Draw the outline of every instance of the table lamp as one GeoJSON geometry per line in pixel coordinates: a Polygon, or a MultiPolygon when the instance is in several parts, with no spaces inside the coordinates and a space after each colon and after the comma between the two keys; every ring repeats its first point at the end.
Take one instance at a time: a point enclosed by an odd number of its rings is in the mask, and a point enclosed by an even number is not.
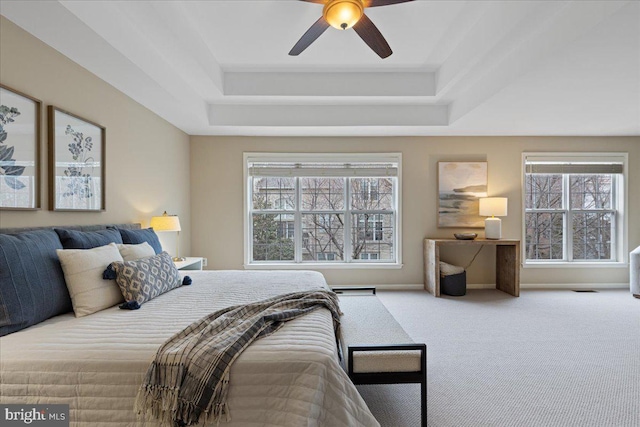
{"type": "Polygon", "coordinates": [[[185,258],[179,256],[179,233],[181,229],[179,218],[177,215],[168,215],[166,211],[165,211],[162,216],[156,216],[152,217],[150,222],[150,226],[154,231],[159,232],[177,231],[176,246],[176,257],[173,258],[173,261],[185,261],[185,258]]]}
{"type": "Polygon", "coordinates": [[[490,217],[485,219],[485,239],[501,239],[501,222],[500,218],[495,218],[495,216],[507,216],[507,203],[508,199],[504,197],[488,197],[479,199],[479,215],[490,217]]]}

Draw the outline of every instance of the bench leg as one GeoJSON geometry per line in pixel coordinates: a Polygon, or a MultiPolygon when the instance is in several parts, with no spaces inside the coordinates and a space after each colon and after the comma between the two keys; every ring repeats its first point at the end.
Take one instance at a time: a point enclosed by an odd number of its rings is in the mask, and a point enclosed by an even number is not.
{"type": "Polygon", "coordinates": [[[426,381],[425,381],[421,383],[421,426],[423,427],[427,427],[427,386],[426,381]]]}
{"type": "Polygon", "coordinates": [[[426,345],[424,345],[421,355],[422,380],[421,383],[421,427],[427,427],[427,352],[426,345]]]}

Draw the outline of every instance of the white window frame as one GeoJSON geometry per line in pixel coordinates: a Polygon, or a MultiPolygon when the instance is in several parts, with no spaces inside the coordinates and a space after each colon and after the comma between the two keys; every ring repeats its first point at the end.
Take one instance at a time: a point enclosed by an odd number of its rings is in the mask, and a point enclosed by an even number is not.
{"type": "Polygon", "coordinates": [[[360,219],[358,222],[358,227],[363,227],[366,231],[366,227],[370,229],[372,238],[370,239],[364,239],[366,240],[375,242],[376,241],[383,241],[384,225],[384,221],[382,218],[382,214],[372,214],[371,213],[366,225],[364,219],[360,219]],[[378,230],[378,225],[381,227],[378,230]]]}
{"type": "Polygon", "coordinates": [[[628,264],[628,240],[627,236],[628,224],[628,153],[610,152],[522,152],[521,190],[522,194],[521,206],[522,218],[522,233],[521,256],[523,267],[528,268],[545,268],[556,267],[560,268],[591,267],[615,267],[626,268],[628,264]],[[563,237],[564,260],[531,260],[526,258],[526,173],[527,159],[533,159],[554,162],[590,163],[603,162],[622,163],[623,172],[614,177],[613,183],[614,189],[612,196],[612,209],[616,211],[612,221],[614,225],[615,241],[611,248],[612,260],[572,260],[573,243],[569,236],[567,228],[572,226],[572,211],[590,211],[576,209],[572,210],[565,204],[570,202],[569,174],[563,174],[563,208],[551,211],[565,214],[563,237]]]}
{"type": "MultiPolygon", "coordinates": [[[[244,269],[299,269],[303,268],[318,269],[398,269],[403,267],[402,260],[402,153],[280,153],[247,152],[243,154],[243,174],[244,180],[243,193],[244,269]],[[355,259],[336,262],[316,262],[308,261],[300,262],[297,255],[301,253],[302,234],[296,241],[296,262],[282,261],[284,262],[272,261],[266,262],[252,261],[252,222],[250,217],[251,195],[251,180],[249,174],[249,164],[255,162],[296,162],[331,163],[335,162],[350,163],[370,162],[397,163],[396,190],[394,194],[394,201],[396,208],[394,219],[395,231],[393,241],[393,245],[395,252],[395,260],[391,262],[378,261],[370,262],[355,259]]],[[[351,238],[351,217],[345,217],[345,236],[349,242],[351,238]]],[[[349,187],[347,184],[346,191],[345,204],[349,203],[349,187]]],[[[296,223],[300,222],[299,214],[296,214],[296,223]]],[[[345,240],[345,253],[348,246],[345,240]]],[[[299,202],[300,195],[298,193],[297,197],[299,202]]]]}

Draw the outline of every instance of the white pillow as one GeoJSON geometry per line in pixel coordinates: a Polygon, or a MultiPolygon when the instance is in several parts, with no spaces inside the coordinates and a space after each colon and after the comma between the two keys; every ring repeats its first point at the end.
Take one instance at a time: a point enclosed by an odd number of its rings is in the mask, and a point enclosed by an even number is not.
{"type": "Polygon", "coordinates": [[[102,276],[105,269],[113,262],[118,261],[122,263],[123,259],[115,243],[110,243],[109,245],[88,249],[80,249],[56,250],[62,267],[76,317],[82,317],[113,306],[122,302],[123,297],[115,280],[104,280],[102,276]]]}
{"type": "Polygon", "coordinates": [[[124,261],[132,261],[147,257],[154,256],[156,255],[155,251],[151,245],[148,242],[144,242],[140,244],[117,244],[117,247],[124,261]]]}

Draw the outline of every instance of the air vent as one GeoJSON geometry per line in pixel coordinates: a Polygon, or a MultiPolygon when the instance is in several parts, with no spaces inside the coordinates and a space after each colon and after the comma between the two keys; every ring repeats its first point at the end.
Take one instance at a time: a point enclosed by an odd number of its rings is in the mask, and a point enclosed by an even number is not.
{"type": "Polygon", "coordinates": [[[573,290],[573,292],[584,293],[597,293],[597,291],[589,289],[584,289],[582,290],[573,290]]]}

